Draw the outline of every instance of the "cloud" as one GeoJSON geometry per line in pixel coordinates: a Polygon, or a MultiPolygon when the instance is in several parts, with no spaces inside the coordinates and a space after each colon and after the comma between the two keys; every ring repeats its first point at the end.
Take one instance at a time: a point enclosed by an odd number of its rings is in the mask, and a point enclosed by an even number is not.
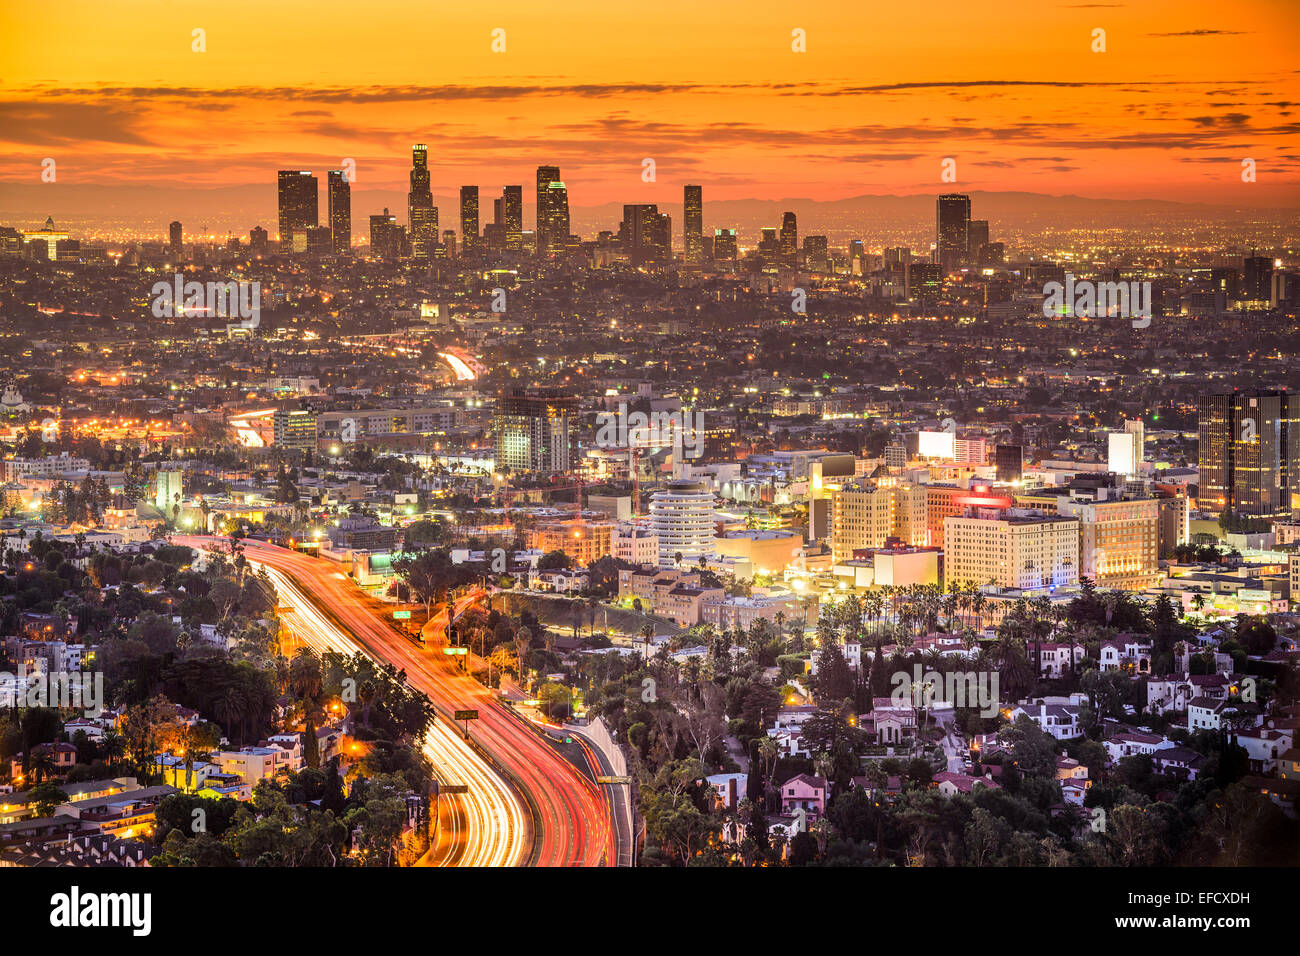
{"type": "Polygon", "coordinates": [[[0,140],[33,144],[48,143],[76,143],[93,142],[129,145],[153,145],[151,141],[134,128],[140,121],[135,110],[76,103],[50,102],[0,102],[0,140]]]}
{"type": "Polygon", "coordinates": [[[1144,34],[1149,37],[1164,38],[1177,38],[1219,36],[1231,36],[1246,35],[1247,31],[1235,31],[1211,29],[1197,29],[1187,31],[1144,34]]]}

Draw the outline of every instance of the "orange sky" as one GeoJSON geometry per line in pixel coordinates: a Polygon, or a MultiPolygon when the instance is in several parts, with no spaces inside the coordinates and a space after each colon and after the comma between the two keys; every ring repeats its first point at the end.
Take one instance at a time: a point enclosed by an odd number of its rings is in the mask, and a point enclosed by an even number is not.
{"type": "Polygon", "coordinates": [[[614,201],[679,201],[683,182],[705,183],[710,198],[835,198],[866,193],[907,193],[939,190],[941,159],[957,159],[957,188],[1300,206],[1300,5],[1291,0],[1158,0],[1149,3],[825,2],[476,3],[308,0],[60,0],[59,4],[6,3],[0,15],[0,182],[39,183],[41,158],[56,158],[60,182],[211,186],[272,182],[276,168],[334,169],[345,156],[357,160],[358,188],[401,187],[414,140],[428,142],[437,196],[462,183],[529,183],[538,163],[559,164],[575,206],[614,201]],[[1241,183],[1243,157],[1258,161],[1258,183],[1241,183]],[[791,52],[791,30],[806,30],[807,53],[791,52]],[[206,29],[206,53],[191,52],[191,30],[206,29]],[[1105,28],[1107,53],[1092,53],[1092,29],[1105,28]],[[491,52],[492,29],[506,30],[506,53],[491,52]],[[657,182],[640,178],[644,157],[657,161],[657,182]]]}

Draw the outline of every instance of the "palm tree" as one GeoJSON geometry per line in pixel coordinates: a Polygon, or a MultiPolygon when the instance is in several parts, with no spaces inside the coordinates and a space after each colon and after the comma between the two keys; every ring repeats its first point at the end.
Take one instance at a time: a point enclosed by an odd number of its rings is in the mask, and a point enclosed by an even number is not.
{"type": "Polygon", "coordinates": [[[524,681],[524,672],[527,656],[531,649],[532,634],[530,629],[522,626],[516,633],[514,639],[517,663],[517,674],[521,683],[524,681]]]}
{"type": "Polygon", "coordinates": [[[99,744],[99,748],[107,762],[111,768],[123,755],[125,751],[125,742],[119,733],[114,728],[106,730],[99,744]]]}
{"type": "Polygon", "coordinates": [[[236,737],[234,730],[236,722],[242,722],[245,715],[246,703],[244,695],[233,685],[226,689],[225,693],[217,697],[213,702],[214,714],[222,724],[228,736],[232,738],[236,737]]]}
{"type": "Polygon", "coordinates": [[[763,768],[763,778],[765,782],[769,780],[779,754],[777,743],[773,737],[765,736],[758,741],[757,752],[762,762],[763,768]]]}
{"type": "Polygon", "coordinates": [[[814,761],[814,770],[817,775],[829,781],[834,770],[834,763],[830,755],[826,751],[818,754],[814,761]]]}
{"type": "Polygon", "coordinates": [[[57,769],[53,754],[52,746],[46,745],[42,745],[33,749],[29,760],[29,771],[34,778],[34,782],[39,783],[55,774],[57,769]]]}
{"type": "Polygon", "coordinates": [[[644,657],[645,661],[649,662],[649,648],[650,642],[654,635],[655,630],[654,625],[650,623],[646,623],[641,627],[640,632],[643,640],[644,650],[644,657]]]}
{"type": "Polygon", "coordinates": [[[362,706],[362,724],[368,728],[370,724],[370,713],[372,705],[378,695],[378,688],[372,680],[367,679],[362,681],[357,690],[358,699],[362,706]]]}

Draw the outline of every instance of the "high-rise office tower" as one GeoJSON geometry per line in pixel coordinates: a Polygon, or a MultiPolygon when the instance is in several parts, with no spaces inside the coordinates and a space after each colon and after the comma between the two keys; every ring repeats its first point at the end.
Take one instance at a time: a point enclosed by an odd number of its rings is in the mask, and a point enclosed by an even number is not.
{"type": "Polygon", "coordinates": [[[448,229],[443,231],[441,244],[438,253],[438,257],[443,258],[456,258],[456,235],[454,230],[448,229]]]}
{"type": "Polygon", "coordinates": [[[782,264],[789,266],[797,266],[798,258],[798,235],[796,215],[792,212],[783,213],[779,237],[779,253],[782,264]]]}
{"type": "Polygon", "coordinates": [[[178,221],[172,221],[169,227],[169,253],[179,261],[183,253],[182,234],[182,223],[178,221]]]}
{"type": "Polygon", "coordinates": [[[1110,433],[1108,440],[1108,470],[1116,474],[1128,477],[1139,475],[1144,453],[1144,423],[1139,420],[1125,420],[1125,429],[1121,432],[1110,433]]]}
{"type": "Polygon", "coordinates": [[[522,185],[508,185],[504,187],[502,202],[502,219],[505,229],[505,247],[507,251],[518,251],[522,249],[522,238],[523,232],[522,185]]]}
{"type": "Polygon", "coordinates": [[[266,230],[259,226],[255,226],[250,231],[250,251],[254,254],[260,254],[266,251],[268,244],[268,235],[266,230]]]}
{"type": "Polygon", "coordinates": [[[371,255],[391,262],[399,257],[402,243],[402,231],[395,215],[391,214],[386,207],[382,214],[369,216],[371,255]]]}
{"type": "Polygon", "coordinates": [[[327,226],[317,226],[306,229],[303,233],[295,234],[303,236],[303,250],[313,255],[329,254],[333,249],[332,230],[327,226]]]}
{"type": "Polygon", "coordinates": [[[684,239],[684,260],[689,265],[699,265],[703,258],[702,186],[696,185],[685,185],[684,190],[683,217],[684,239]]]}
{"type": "Polygon", "coordinates": [[[570,216],[567,189],[562,181],[553,181],[548,186],[546,192],[547,218],[547,252],[553,252],[561,249],[567,244],[570,233],[570,216]]]}
{"type": "Polygon", "coordinates": [[[1300,508],[1300,399],[1284,391],[1237,391],[1200,396],[1198,403],[1199,472],[1198,503],[1203,510],[1218,511],[1230,510],[1245,517],[1289,517],[1300,508]]]}
{"type": "Polygon", "coordinates": [[[997,446],[995,453],[996,481],[1000,483],[1008,483],[1020,481],[1023,475],[1024,454],[1022,445],[1016,444],[1002,444],[997,446]]]}
{"type": "Polygon", "coordinates": [[[461,243],[462,251],[465,256],[472,256],[478,253],[480,244],[479,225],[479,191],[477,186],[461,186],[460,191],[460,215],[461,243]]]}
{"type": "Polygon", "coordinates": [[[618,239],[633,265],[668,259],[671,247],[671,219],[665,214],[660,214],[656,204],[625,204],[623,208],[623,219],[620,224],[618,239]]]}
{"type": "Polygon", "coordinates": [[[538,166],[536,172],[535,238],[537,251],[540,255],[548,252],[552,244],[551,227],[550,193],[549,188],[552,183],[560,181],[560,169],[555,166],[538,166]]]}
{"type": "Polygon", "coordinates": [[[934,261],[946,273],[959,268],[965,262],[967,253],[971,205],[969,196],[957,194],[945,194],[938,197],[936,205],[936,244],[934,261]]]}
{"type": "Polygon", "coordinates": [[[978,264],[981,260],[981,250],[989,241],[989,224],[987,220],[970,220],[968,224],[966,262],[972,264],[978,264]]]}
{"type": "Polygon", "coordinates": [[[804,241],[804,257],[807,268],[811,271],[828,272],[831,268],[829,253],[828,237],[824,235],[807,235],[804,241]]]}
{"type": "Polygon", "coordinates": [[[327,175],[327,193],[329,225],[333,252],[342,254],[350,252],[351,244],[351,208],[350,183],[342,170],[330,170],[327,175]]]}
{"type": "Polygon", "coordinates": [[[276,447],[302,453],[311,453],[316,451],[318,438],[318,416],[316,412],[302,409],[280,409],[273,412],[273,442],[276,447]]]}
{"type": "Polygon", "coordinates": [[[438,239],[438,215],[433,203],[428,165],[428,150],[426,144],[415,144],[412,148],[412,168],[410,174],[410,189],[408,195],[408,222],[410,234],[412,259],[420,260],[432,259],[438,239]]]}
{"type": "Polygon", "coordinates": [[[737,234],[735,229],[719,228],[715,230],[713,241],[713,259],[718,260],[735,260],[738,256],[738,249],[737,234]]]}
{"type": "Polygon", "coordinates": [[[1246,301],[1257,302],[1270,302],[1271,292],[1273,269],[1273,261],[1267,257],[1249,256],[1244,259],[1241,286],[1241,298],[1246,301]]]}
{"type": "Polygon", "coordinates": [[[904,267],[904,286],[906,298],[912,301],[928,301],[937,298],[941,292],[944,269],[936,263],[911,262],[904,267]]]}
{"type": "Polygon", "coordinates": [[[294,231],[305,233],[306,229],[317,226],[319,214],[317,178],[309,171],[280,170],[278,174],[277,194],[278,202],[278,240],[283,250],[292,250],[294,231]]]}
{"type": "Polygon", "coordinates": [[[548,474],[568,471],[570,467],[570,422],[577,414],[580,405],[576,396],[561,389],[543,388],[531,390],[513,386],[499,396],[493,423],[495,446],[495,467],[498,472],[548,474]]]}

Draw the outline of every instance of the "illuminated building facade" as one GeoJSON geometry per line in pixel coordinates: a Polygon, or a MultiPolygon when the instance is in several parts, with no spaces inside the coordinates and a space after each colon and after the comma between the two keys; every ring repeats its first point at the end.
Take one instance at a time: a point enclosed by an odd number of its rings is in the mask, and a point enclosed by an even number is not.
{"type": "Polygon", "coordinates": [[[957,194],[946,194],[938,197],[936,203],[936,245],[933,262],[940,266],[944,273],[950,272],[965,264],[967,258],[971,204],[969,196],[957,194]]]}
{"type": "Polygon", "coordinates": [[[408,224],[411,242],[411,256],[417,260],[427,260],[433,258],[438,239],[438,213],[433,204],[428,165],[428,147],[424,144],[415,144],[412,148],[412,167],[409,178],[410,186],[408,194],[408,224]]]}
{"type": "Polygon", "coordinates": [[[523,217],[522,194],[522,185],[506,185],[503,190],[501,215],[499,220],[504,227],[504,246],[506,251],[520,251],[523,245],[522,230],[523,217]]]}
{"type": "Polygon", "coordinates": [[[863,479],[847,484],[832,492],[831,523],[831,546],[833,560],[838,563],[851,559],[855,550],[883,548],[889,538],[896,538],[908,545],[926,545],[927,492],[925,486],[902,482],[892,478],[863,479]]]}
{"type": "Polygon", "coordinates": [[[703,260],[702,185],[685,185],[684,190],[683,216],[684,224],[684,252],[685,262],[689,265],[699,265],[703,260]]]}
{"type": "Polygon", "coordinates": [[[1285,391],[1235,392],[1203,395],[1198,402],[1199,474],[1198,504],[1201,509],[1217,512],[1228,510],[1248,517],[1290,517],[1300,506],[1300,401],[1285,391]]]}
{"type": "Polygon", "coordinates": [[[327,191],[329,226],[332,250],[336,253],[343,254],[350,252],[351,244],[351,207],[350,184],[342,170],[330,170],[327,175],[327,191]]]}
{"type": "Polygon", "coordinates": [[[623,215],[618,234],[619,241],[632,264],[637,265],[669,258],[671,247],[671,218],[659,213],[657,204],[628,204],[623,206],[623,215]]]}
{"type": "Polygon", "coordinates": [[[548,474],[570,471],[570,421],[578,412],[578,397],[558,389],[527,390],[512,387],[500,396],[493,425],[495,444],[495,467],[498,472],[548,474]]]}
{"type": "Polygon", "coordinates": [[[1093,580],[1098,586],[1128,590],[1142,590],[1160,581],[1159,556],[1160,507],[1158,499],[1148,498],[1087,501],[1061,498],[1056,509],[1060,516],[1077,518],[1079,522],[1079,575],[1093,580]]]}
{"type": "Polygon", "coordinates": [[[675,567],[679,554],[682,567],[694,567],[700,558],[714,552],[715,524],[714,495],[701,484],[683,481],[671,483],[651,496],[650,507],[651,527],[659,539],[658,562],[661,567],[675,567]]]}
{"type": "Polygon", "coordinates": [[[1079,578],[1079,521],[1075,519],[1031,514],[1013,515],[1004,507],[973,506],[963,515],[946,517],[944,535],[944,573],[946,582],[982,586],[992,584],[1003,587],[1032,590],[1077,585],[1079,578]]]}
{"type": "Polygon", "coordinates": [[[540,524],[527,532],[528,548],[548,553],[559,549],[580,565],[585,567],[600,558],[613,553],[614,522],[573,520],[540,524]]]}
{"type": "Polygon", "coordinates": [[[317,416],[315,412],[300,409],[292,410],[281,409],[275,412],[273,418],[273,441],[276,446],[291,450],[307,453],[316,451],[318,429],[317,416]]]}
{"type": "Polygon", "coordinates": [[[283,250],[291,251],[295,231],[304,233],[307,228],[317,226],[319,221],[318,182],[310,171],[280,170],[277,175],[278,227],[278,239],[283,250]]]}
{"type": "Polygon", "coordinates": [[[402,228],[397,222],[396,218],[386,207],[381,214],[369,216],[370,247],[372,255],[386,261],[395,261],[400,254],[402,243],[402,228]]]}
{"type": "Polygon", "coordinates": [[[779,251],[782,264],[793,267],[797,265],[798,253],[798,234],[796,214],[792,212],[784,212],[779,237],[779,251]]]}
{"type": "Polygon", "coordinates": [[[476,256],[480,249],[480,233],[479,190],[477,186],[461,186],[460,191],[460,224],[462,249],[465,256],[476,256]]]}

